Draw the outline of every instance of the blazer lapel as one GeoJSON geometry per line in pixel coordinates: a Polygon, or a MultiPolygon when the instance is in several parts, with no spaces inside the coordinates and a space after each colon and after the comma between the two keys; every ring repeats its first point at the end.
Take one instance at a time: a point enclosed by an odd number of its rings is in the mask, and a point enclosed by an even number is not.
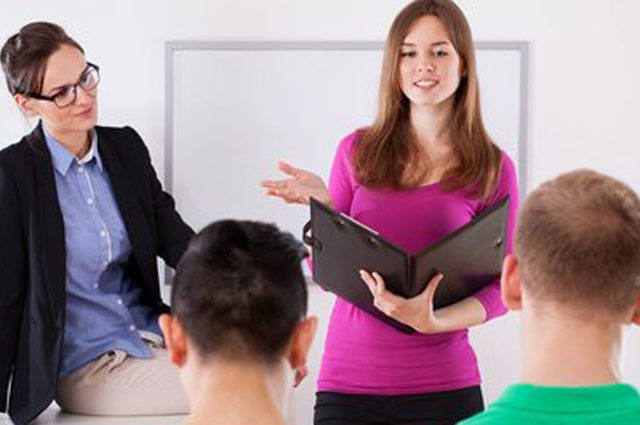
{"type": "Polygon", "coordinates": [[[142,207],[139,202],[135,194],[131,185],[131,181],[121,163],[122,160],[116,151],[112,143],[105,134],[97,129],[98,133],[98,146],[103,164],[109,176],[115,197],[131,243],[133,252],[140,270],[144,273],[145,258],[149,253],[151,244],[150,240],[150,236],[146,230],[147,226],[142,207]]]}
{"type": "Polygon", "coordinates": [[[40,123],[28,137],[32,155],[36,185],[35,186],[37,205],[37,209],[31,212],[38,218],[31,223],[39,223],[39,232],[30,231],[30,238],[39,238],[40,245],[37,240],[30,240],[30,245],[37,249],[42,251],[33,257],[38,258],[40,253],[43,260],[41,278],[46,283],[48,300],[53,314],[56,327],[62,327],[64,323],[64,305],[66,301],[66,257],[64,223],[58,200],[51,158],[44,139],[40,123]]]}

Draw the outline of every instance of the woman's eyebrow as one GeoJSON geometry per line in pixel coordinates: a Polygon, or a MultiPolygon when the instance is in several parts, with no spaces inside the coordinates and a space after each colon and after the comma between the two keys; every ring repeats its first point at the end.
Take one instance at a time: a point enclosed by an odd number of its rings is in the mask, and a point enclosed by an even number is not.
{"type": "Polygon", "coordinates": [[[55,92],[61,89],[71,86],[73,84],[65,84],[63,85],[57,86],[46,91],[46,92],[51,93],[55,92]]]}
{"type": "MultiPolygon", "coordinates": [[[[60,89],[65,88],[69,86],[76,84],[77,83],[67,83],[69,84],[65,84],[58,86],[57,86],[51,89],[47,90],[49,93],[57,91],[60,89]]],[[[87,70],[88,66],[87,64],[85,67],[79,75],[77,80],[79,80],[84,74],[87,70]]]]}
{"type": "MultiPolygon", "coordinates": [[[[449,41],[443,40],[442,41],[438,41],[430,44],[433,47],[444,45],[450,45],[449,41]]],[[[407,47],[416,47],[416,44],[415,44],[411,42],[404,42],[403,41],[402,46],[407,47]]]]}

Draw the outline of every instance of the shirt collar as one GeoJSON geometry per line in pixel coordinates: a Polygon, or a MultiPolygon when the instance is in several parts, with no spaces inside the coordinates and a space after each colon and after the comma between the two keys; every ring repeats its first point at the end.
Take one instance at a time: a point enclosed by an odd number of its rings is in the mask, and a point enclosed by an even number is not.
{"type": "Polygon", "coordinates": [[[539,386],[527,384],[516,384],[506,389],[503,396],[494,404],[513,409],[554,413],[562,412],[571,413],[587,413],[613,409],[620,409],[640,404],[640,394],[633,386],[626,384],[616,384],[586,387],[557,387],[539,386]]]}
{"type": "Polygon", "coordinates": [[[46,126],[43,125],[43,131],[46,143],[51,155],[54,168],[62,175],[65,176],[74,161],[79,164],[88,164],[94,157],[95,159],[100,171],[103,171],[103,165],[98,148],[98,138],[95,129],[90,130],[90,141],[91,145],[86,155],[82,158],[77,160],[74,155],[70,152],[47,130],[46,126]]]}

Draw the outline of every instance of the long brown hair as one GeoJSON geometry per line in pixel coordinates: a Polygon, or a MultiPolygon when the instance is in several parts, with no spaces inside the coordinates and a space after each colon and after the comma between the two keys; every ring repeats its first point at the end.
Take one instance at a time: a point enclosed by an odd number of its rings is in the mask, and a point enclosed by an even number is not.
{"type": "Polygon", "coordinates": [[[364,129],[356,145],[354,155],[354,165],[358,181],[367,187],[406,188],[420,186],[431,174],[431,165],[424,158],[423,151],[412,132],[409,123],[409,101],[400,88],[399,65],[402,44],[414,22],[424,16],[435,16],[444,24],[454,48],[460,57],[464,72],[454,96],[453,108],[445,124],[450,130],[455,166],[446,171],[442,179],[442,185],[447,190],[466,188],[475,196],[488,198],[496,186],[500,170],[500,151],[492,141],[482,123],[474,47],[469,26],[461,10],[450,0],[415,0],[404,8],[393,22],[386,41],[381,77],[377,117],[369,128],[364,129]]]}

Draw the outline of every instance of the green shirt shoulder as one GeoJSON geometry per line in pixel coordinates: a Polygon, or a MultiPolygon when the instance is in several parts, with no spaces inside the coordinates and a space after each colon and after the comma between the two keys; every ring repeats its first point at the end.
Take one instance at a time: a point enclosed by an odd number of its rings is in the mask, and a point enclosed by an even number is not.
{"type": "Polygon", "coordinates": [[[633,386],[625,384],[618,384],[588,387],[547,387],[524,384],[516,384],[506,389],[502,396],[488,407],[486,411],[460,423],[460,425],[482,425],[519,424],[525,425],[556,424],[570,425],[571,424],[636,425],[640,424],[640,394],[633,386]]]}

